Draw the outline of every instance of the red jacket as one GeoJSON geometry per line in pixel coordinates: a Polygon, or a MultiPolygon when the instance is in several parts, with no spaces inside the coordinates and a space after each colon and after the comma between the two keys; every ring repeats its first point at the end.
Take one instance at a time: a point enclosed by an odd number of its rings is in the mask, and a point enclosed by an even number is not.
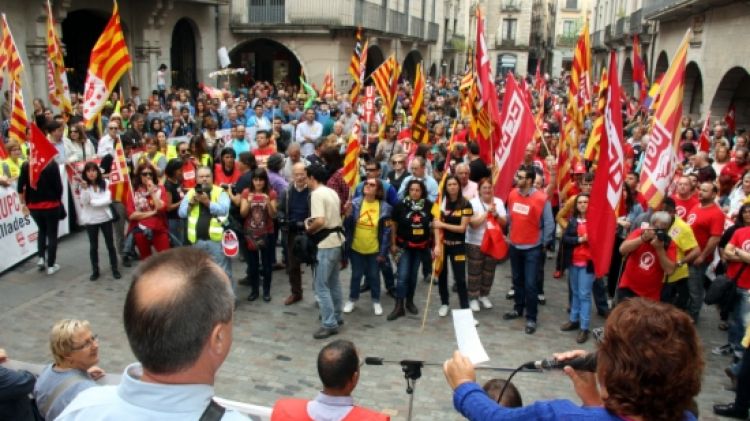
{"type": "MultiPolygon", "coordinates": [[[[308,400],[300,399],[288,398],[278,400],[275,404],[271,416],[271,421],[312,421],[307,412],[307,406],[308,400]]],[[[390,417],[384,414],[356,406],[352,409],[342,421],[390,421],[390,417]]]]}

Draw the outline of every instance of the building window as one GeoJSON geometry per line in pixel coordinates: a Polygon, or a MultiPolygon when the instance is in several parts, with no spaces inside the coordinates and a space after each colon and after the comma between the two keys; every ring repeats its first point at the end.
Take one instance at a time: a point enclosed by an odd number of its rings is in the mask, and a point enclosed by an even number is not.
{"type": "Polygon", "coordinates": [[[510,54],[502,54],[498,55],[496,63],[496,75],[500,75],[504,78],[508,72],[515,72],[517,61],[516,55],[510,54]]]}
{"type": "Polygon", "coordinates": [[[516,37],[516,33],[517,19],[503,19],[503,23],[502,38],[503,40],[514,41],[516,37]]]}
{"type": "Polygon", "coordinates": [[[577,35],[578,30],[577,26],[576,21],[572,20],[564,20],[563,23],[563,36],[566,37],[572,37],[576,35],[577,35]]]}
{"type": "Polygon", "coordinates": [[[578,8],[577,0],[566,0],[565,3],[565,8],[568,9],[577,10],[578,8]]]}

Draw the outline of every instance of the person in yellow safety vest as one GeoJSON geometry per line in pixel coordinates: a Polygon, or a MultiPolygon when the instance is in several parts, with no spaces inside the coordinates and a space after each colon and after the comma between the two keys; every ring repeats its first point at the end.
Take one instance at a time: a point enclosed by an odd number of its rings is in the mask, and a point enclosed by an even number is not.
{"type": "Polygon", "coordinates": [[[20,173],[21,166],[24,162],[21,146],[15,141],[10,141],[5,146],[9,157],[1,161],[0,169],[2,169],[1,174],[13,181],[17,179],[20,173]]]}
{"type": "Polygon", "coordinates": [[[211,257],[225,272],[235,286],[232,279],[231,260],[224,254],[222,244],[223,230],[223,222],[227,215],[230,207],[230,200],[228,195],[221,187],[213,185],[213,179],[210,167],[200,167],[197,172],[197,186],[193,189],[189,190],[181,202],[178,212],[179,217],[187,219],[187,238],[193,247],[206,251],[211,257]]]}
{"type": "Polygon", "coordinates": [[[141,157],[141,162],[147,160],[157,169],[159,177],[162,177],[167,164],[167,158],[159,149],[157,141],[151,134],[144,134],[144,140],[146,151],[141,157]]]}

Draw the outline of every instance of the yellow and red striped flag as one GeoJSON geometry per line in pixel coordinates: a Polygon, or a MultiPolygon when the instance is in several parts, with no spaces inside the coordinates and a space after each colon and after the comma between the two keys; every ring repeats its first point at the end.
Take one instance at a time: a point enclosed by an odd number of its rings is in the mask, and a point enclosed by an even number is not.
{"type": "Polygon", "coordinates": [[[597,106],[597,116],[592,126],[591,133],[584,153],[584,157],[586,160],[593,161],[599,156],[599,145],[604,129],[604,113],[607,102],[607,94],[609,85],[608,81],[607,70],[608,69],[604,68],[600,79],[597,106]]]}
{"type": "Polygon", "coordinates": [[[359,183],[360,175],[360,171],[359,158],[361,145],[360,144],[360,139],[361,127],[358,119],[353,125],[349,140],[345,154],[342,174],[345,182],[349,186],[350,192],[353,192],[356,187],[359,183]]]}
{"type": "Polygon", "coordinates": [[[96,117],[99,113],[122,75],[131,68],[132,64],[125,41],[121,26],[117,2],[115,2],[112,15],[108,23],[91,52],[89,68],[85,84],[84,101],[84,120],[88,128],[92,127],[96,117]]]}
{"type": "Polygon", "coordinates": [[[51,104],[59,108],[64,112],[72,115],[72,107],[69,89],[60,42],[55,30],[55,23],[51,5],[49,0],[47,2],[48,15],[47,24],[47,45],[48,59],[47,63],[48,83],[49,97],[51,104]]]}
{"type": "Polygon", "coordinates": [[[659,98],[650,132],[651,139],[647,153],[641,167],[641,175],[639,189],[651,207],[656,208],[661,202],[663,197],[671,183],[677,167],[677,149],[680,140],[678,130],[682,114],[682,103],[683,99],[687,49],[691,31],[688,29],[669,68],[661,80],[658,97],[659,98]]]}
{"type": "Polygon", "coordinates": [[[112,200],[120,202],[127,206],[128,201],[133,201],[132,187],[125,155],[122,145],[121,140],[115,140],[114,148],[115,154],[110,174],[110,190],[112,194],[112,200]]]}
{"type": "Polygon", "coordinates": [[[588,20],[586,20],[578,39],[573,61],[571,68],[570,83],[570,100],[575,99],[576,104],[580,109],[576,115],[576,125],[580,130],[583,126],[583,118],[590,113],[591,105],[591,84],[590,80],[591,58],[590,39],[588,25],[588,20]]]}
{"type": "Polygon", "coordinates": [[[383,101],[383,106],[385,110],[385,118],[384,123],[387,125],[392,123],[393,117],[393,109],[395,97],[398,85],[398,79],[400,72],[399,66],[394,56],[390,56],[387,60],[380,65],[371,75],[379,94],[383,101]]]}
{"type": "Polygon", "coordinates": [[[427,143],[429,140],[429,135],[427,125],[427,119],[424,102],[425,81],[421,63],[417,64],[412,103],[412,108],[411,112],[412,118],[411,129],[410,127],[412,141],[418,144],[421,143],[427,143]]]}
{"type": "Polygon", "coordinates": [[[357,100],[361,92],[363,81],[361,76],[362,58],[363,51],[367,51],[362,49],[362,29],[360,26],[355,34],[356,40],[350,63],[348,70],[353,79],[353,83],[350,96],[351,103],[356,103],[357,100]]]}
{"type": "MultiPolygon", "coordinates": [[[[2,75],[3,71],[7,71],[7,73],[11,82],[21,83],[21,75],[23,71],[23,64],[14,40],[8,24],[5,14],[2,14],[2,24],[1,22],[3,38],[2,41],[2,46],[0,46],[0,78],[2,75]]],[[[2,79],[0,79],[0,89],[2,86],[2,79]]]]}
{"type": "Polygon", "coordinates": [[[20,144],[23,144],[27,138],[26,134],[28,125],[28,120],[25,108],[21,87],[19,83],[12,81],[11,84],[11,92],[12,90],[11,102],[12,106],[8,136],[10,140],[14,140],[20,144]]]}

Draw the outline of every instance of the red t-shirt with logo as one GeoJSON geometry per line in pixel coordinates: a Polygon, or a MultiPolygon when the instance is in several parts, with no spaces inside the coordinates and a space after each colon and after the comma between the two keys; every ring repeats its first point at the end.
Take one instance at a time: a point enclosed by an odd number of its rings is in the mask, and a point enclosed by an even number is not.
{"type": "Polygon", "coordinates": [[[672,196],[672,197],[675,202],[676,210],[676,214],[685,221],[688,214],[694,206],[699,205],[699,200],[697,195],[692,195],[687,199],[682,199],[676,194],[672,196]]]}
{"type": "MultiPolygon", "coordinates": [[[[741,227],[736,230],[730,239],[730,243],[736,247],[745,251],[746,252],[750,252],[750,227],[741,227]]],[[[750,289],[750,268],[745,268],[737,282],[738,287],[745,289],[750,289]]],[[[745,263],[732,261],[728,263],[727,271],[727,275],[730,279],[734,279],[744,264],[745,263]]]]}
{"type": "Polygon", "coordinates": [[[701,249],[705,248],[710,237],[715,236],[720,237],[724,230],[724,226],[725,216],[717,204],[712,204],[705,207],[699,205],[695,206],[689,211],[685,220],[692,228],[696,239],[701,249]]]}
{"type": "MultiPolygon", "coordinates": [[[[641,297],[648,298],[657,301],[659,300],[665,274],[658,260],[655,248],[649,243],[641,243],[638,248],[627,256],[627,261],[620,281],[619,286],[628,288],[641,297]]],[[[666,250],[667,257],[672,261],[676,261],[676,247],[673,241],[672,240],[666,250]]],[[[642,229],[638,228],[629,235],[626,240],[631,240],[639,237],[642,233],[642,229]]]]}

